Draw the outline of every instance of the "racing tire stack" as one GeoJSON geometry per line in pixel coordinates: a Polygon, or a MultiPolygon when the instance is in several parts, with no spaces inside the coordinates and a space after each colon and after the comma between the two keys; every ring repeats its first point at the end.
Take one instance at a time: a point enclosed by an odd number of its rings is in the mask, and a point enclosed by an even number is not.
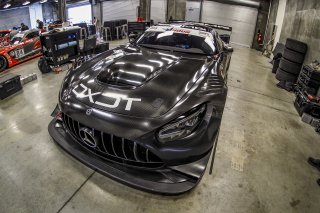
{"type": "Polygon", "coordinates": [[[279,66],[276,73],[276,79],[280,81],[295,83],[296,83],[302,67],[308,47],[305,43],[292,39],[288,38],[286,42],[284,52],[282,58],[281,58],[279,66]]]}

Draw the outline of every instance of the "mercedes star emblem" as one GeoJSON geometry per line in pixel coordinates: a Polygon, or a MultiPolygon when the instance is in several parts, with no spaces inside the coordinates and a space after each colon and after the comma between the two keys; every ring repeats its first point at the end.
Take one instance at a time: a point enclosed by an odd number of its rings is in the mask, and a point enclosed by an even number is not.
{"type": "Polygon", "coordinates": [[[94,136],[93,130],[92,130],[88,128],[81,128],[79,131],[81,140],[87,145],[93,148],[95,148],[97,145],[97,141],[95,137],[94,136]]]}

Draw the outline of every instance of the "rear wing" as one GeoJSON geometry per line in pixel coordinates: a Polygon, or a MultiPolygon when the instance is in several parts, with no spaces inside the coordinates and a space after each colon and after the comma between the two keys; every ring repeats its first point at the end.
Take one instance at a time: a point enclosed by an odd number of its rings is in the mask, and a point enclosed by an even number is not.
{"type": "MultiPolygon", "coordinates": [[[[178,20],[173,20],[169,21],[169,24],[195,24],[200,26],[201,25],[202,25],[216,29],[221,30],[232,32],[232,27],[216,24],[207,23],[199,22],[190,21],[178,20]]],[[[165,24],[164,22],[163,24],[165,24]]]]}
{"type": "Polygon", "coordinates": [[[232,32],[232,27],[221,25],[216,24],[204,23],[205,25],[211,27],[215,29],[227,31],[232,32]]]}
{"type": "Polygon", "coordinates": [[[232,27],[221,25],[216,24],[204,23],[205,25],[214,29],[219,33],[219,37],[227,44],[229,44],[231,39],[232,29],[232,27]]]}
{"type": "Polygon", "coordinates": [[[232,31],[232,27],[216,24],[206,23],[190,21],[178,20],[172,20],[168,22],[170,23],[158,23],[158,25],[167,26],[174,24],[181,25],[183,26],[181,27],[196,29],[196,28],[204,30],[208,32],[212,30],[213,29],[218,32],[220,38],[227,44],[231,43],[230,42],[232,31]]]}

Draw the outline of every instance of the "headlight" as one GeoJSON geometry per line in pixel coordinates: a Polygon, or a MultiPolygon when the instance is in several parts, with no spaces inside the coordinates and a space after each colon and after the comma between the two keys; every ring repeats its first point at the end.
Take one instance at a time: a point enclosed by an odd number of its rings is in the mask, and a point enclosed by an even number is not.
{"type": "Polygon", "coordinates": [[[204,104],[197,107],[196,107],[187,113],[181,116],[169,124],[161,128],[158,132],[157,137],[159,141],[164,143],[165,142],[177,140],[185,137],[191,134],[201,122],[204,114],[205,112],[206,107],[204,104]]]}

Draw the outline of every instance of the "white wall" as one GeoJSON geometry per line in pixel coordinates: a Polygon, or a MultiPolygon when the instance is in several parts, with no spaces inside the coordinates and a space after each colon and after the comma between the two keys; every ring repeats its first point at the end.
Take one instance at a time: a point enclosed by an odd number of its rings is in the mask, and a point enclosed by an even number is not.
{"type": "Polygon", "coordinates": [[[91,23],[92,21],[91,5],[89,4],[85,5],[84,5],[73,7],[71,7],[67,9],[68,16],[68,20],[71,21],[72,24],[84,23],[91,23]]]}
{"type": "Polygon", "coordinates": [[[40,3],[34,3],[29,6],[30,20],[31,24],[31,28],[35,28],[37,27],[37,23],[36,20],[38,19],[42,21],[43,21],[42,6],[40,3]]]}
{"type": "Polygon", "coordinates": [[[278,9],[277,14],[275,25],[277,25],[277,28],[275,38],[274,45],[275,43],[274,48],[276,45],[279,41],[282,28],[285,12],[285,11],[287,0],[279,0],[279,5],[278,9]]]}

